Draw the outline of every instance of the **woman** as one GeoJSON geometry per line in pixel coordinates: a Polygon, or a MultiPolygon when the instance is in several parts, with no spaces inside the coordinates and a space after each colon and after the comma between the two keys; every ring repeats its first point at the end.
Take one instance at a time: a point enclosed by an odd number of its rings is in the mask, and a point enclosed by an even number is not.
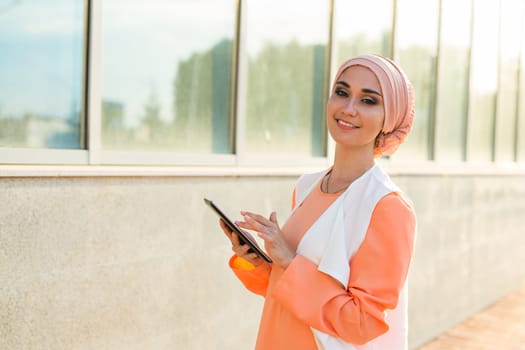
{"type": "Polygon", "coordinates": [[[407,349],[407,330],[406,279],[413,251],[416,224],[414,211],[410,203],[375,161],[378,156],[392,154],[404,140],[411,128],[414,116],[414,95],[412,86],[400,68],[388,58],[376,55],[366,55],[350,59],[341,66],[336,76],[326,110],[327,127],[336,144],[333,167],[320,173],[303,175],[299,180],[294,191],[292,203],[293,211],[286,223],[280,228],[274,211],[268,218],[249,212],[241,212],[244,220],[236,223],[242,228],[256,231],[264,241],[266,251],[274,261],[270,265],[249,251],[248,246],[239,244],[238,237],[230,232],[221,221],[221,227],[232,242],[234,255],[230,260],[230,267],[248,290],[266,297],[255,349],[269,350],[284,349],[375,349],[388,350],[407,349]]]}

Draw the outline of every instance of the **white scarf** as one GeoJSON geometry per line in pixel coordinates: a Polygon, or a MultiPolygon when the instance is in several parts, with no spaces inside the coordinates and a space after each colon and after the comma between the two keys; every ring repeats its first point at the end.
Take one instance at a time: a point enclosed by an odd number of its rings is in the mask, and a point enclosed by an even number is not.
{"type": "MultiPolygon", "coordinates": [[[[381,198],[390,193],[401,192],[379,165],[376,164],[352,183],[329,207],[308,230],[300,241],[297,252],[317,264],[318,270],[336,279],[346,289],[349,281],[350,269],[349,262],[364,240],[374,208],[381,198]]],[[[407,348],[406,342],[407,334],[407,322],[406,288],[402,289],[397,307],[393,310],[387,310],[385,318],[390,328],[386,333],[363,345],[359,346],[345,342],[341,339],[312,328],[319,350],[403,350],[407,348]]],[[[328,172],[324,171],[319,173],[303,175],[299,180],[296,186],[296,209],[328,172]]]]}

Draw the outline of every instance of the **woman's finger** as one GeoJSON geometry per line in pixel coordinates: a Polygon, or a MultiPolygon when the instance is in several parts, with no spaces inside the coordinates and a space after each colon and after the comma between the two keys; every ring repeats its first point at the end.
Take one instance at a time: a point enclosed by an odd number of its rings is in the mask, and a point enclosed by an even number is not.
{"type": "Polygon", "coordinates": [[[270,236],[264,232],[257,232],[258,237],[259,237],[266,243],[271,243],[271,236],[270,236]]]}
{"type": "Polygon", "coordinates": [[[271,220],[270,222],[268,219],[261,215],[250,212],[245,211],[241,211],[241,215],[246,218],[246,217],[250,217],[251,218],[255,221],[263,225],[267,226],[271,224],[271,220]]]}
{"type": "Polygon", "coordinates": [[[234,232],[232,232],[231,237],[231,241],[233,246],[241,246],[242,244],[240,242],[238,235],[234,232]]]}
{"type": "Polygon", "coordinates": [[[245,216],[244,219],[246,221],[237,221],[236,224],[241,227],[246,229],[253,230],[259,232],[265,230],[267,226],[255,220],[249,216],[245,216]]]}
{"type": "Polygon", "coordinates": [[[246,244],[242,244],[240,240],[238,235],[229,228],[221,218],[219,222],[221,228],[225,234],[230,240],[232,245],[232,250],[237,256],[242,258],[249,262],[255,266],[258,266],[264,263],[263,259],[259,257],[256,253],[248,252],[250,250],[250,246],[246,244]]]}
{"type": "Polygon", "coordinates": [[[263,232],[270,235],[276,233],[280,230],[277,218],[276,212],[275,211],[270,214],[268,220],[260,215],[247,212],[243,212],[246,213],[245,219],[250,223],[254,223],[255,222],[259,223],[257,232],[263,232]],[[253,221],[246,219],[250,217],[253,221]]]}
{"type": "Polygon", "coordinates": [[[278,227],[279,227],[278,221],[277,220],[277,216],[275,211],[273,211],[270,215],[269,220],[273,223],[278,227]]]}
{"type": "Polygon", "coordinates": [[[226,235],[230,240],[232,244],[232,247],[237,246],[241,246],[240,240],[238,236],[235,232],[231,231],[229,227],[225,224],[223,220],[221,218],[220,223],[220,225],[222,229],[226,235]]]}
{"type": "Polygon", "coordinates": [[[248,252],[250,248],[248,245],[234,245],[236,244],[232,245],[232,251],[238,256],[248,260],[250,259],[252,253],[248,253],[248,252]]]}
{"type": "Polygon", "coordinates": [[[219,223],[221,228],[226,235],[231,240],[232,231],[229,229],[222,219],[219,219],[219,223]]]}
{"type": "Polygon", "coordinates": [[[259,257],[256,253],[249,253],[244,259],[248,260],[249,261],[254,265],[256,266],[261,264],[262,262],[263,264],[263,259],[259,257]]]}

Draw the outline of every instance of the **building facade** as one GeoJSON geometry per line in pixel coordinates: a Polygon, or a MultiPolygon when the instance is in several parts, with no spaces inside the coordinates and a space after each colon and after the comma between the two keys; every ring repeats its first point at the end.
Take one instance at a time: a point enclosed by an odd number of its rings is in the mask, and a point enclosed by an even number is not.
{"type": "Polygon", "coordinates": [[[404,191],[413,199],[418,219],[417,246],[409,282],[410,306],[410,344],[413,349],[525,282],[522,217],[525,213],[525,2],[521,0],[371,0],[364,2],[341,0],[153,0],[70,0],[32,1],[0,3],[0,349],[248,349],[254,344],[262,300],[244,290],[227,268],[230,246],[217,226],[217,219],[202,201],[210,197],[233,216],[242,208],[267,213],[275,209],[282,224],[290,211],[291,194],[299,174],[329,167],[334,148],[324,125],[324,108],[335,69],[347,58],[364,53],[377,53],[396,59],[413,82],[416,94],[416,120],[411,135],[394,156],[379,160],[404,191]]]}

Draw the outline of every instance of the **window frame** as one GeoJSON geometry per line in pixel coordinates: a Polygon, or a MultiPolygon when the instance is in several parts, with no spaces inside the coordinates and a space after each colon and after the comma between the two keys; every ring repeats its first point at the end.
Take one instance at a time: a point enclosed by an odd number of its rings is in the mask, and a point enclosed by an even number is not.
{"type": "MultiPolygon", "coordinates": [[[[101,141],[102,87],[102,0],[85,0],[84,24],[83,93],[83,108],[81,114],[81,149],[0,148],[0,177],[27,176],[237,176],[294,176],[328,167],[333,163],[335,144],[326,131],[325,140],[326,155],[322,157],[302,156],[251,155],[246,152],[245,145],[247,57],[246,50],[246,5],[248,0],[236,0],[236,9],[232,71],[233,76],[232,85],[232,154],[195,154],[172,151],[123,151],[103,150],[101,141]]],[[[464,158],[462,163],[432,160],[435,149],[435,135],[431,134],[428,147],[432,154],[430,160],[409,160],[396,157],[378,160],[391,172],[401,174],[448,174],[452,173],[471,174],[525,173],[525,163],[515,159],[514,163],[502,165],[495,162],[477,162],[468,159],[471,119],[467,112],[464,158]]],[[[329,97],[332,75],[337,69],[337,56],[334,45],[334,0],[329,0],[329,28],[326,63],[328,67],[325,79],[327,85],[326,98],[329,97]]],[[[391,52],[395,53],[396,39],[397,1],[393,0],[391,52]]],[[[522,40],[519,72],[523,78],[525,46],[525,40],[522,40]]],[[[431,112],[435,123],[436,105],[431,112]]],[[[475,1],[471,1],[472,16],[474,12],[475,1]]],[[[523,94],[521,83],[518,88],[518,94],[523,94]]],[[[469,90],[471,63],[470,59],[469,64],[469,90]]],[[[471,37],[475,26],[471,22],[471,37]]],[[[525,6],[521,19],[525,19],[525,6]]],[[[434,100],[438,91],[434,88],[434,100]]],[[[469,100],[471,91],[466,91],[469,100]]],[[[516,137],[516,142],[525,142],[516,137]]],[[[525,37],[525,25],[522,31],[525,37]]],[[[492,144],[492,153],[496,152],[492,144]]]]}

